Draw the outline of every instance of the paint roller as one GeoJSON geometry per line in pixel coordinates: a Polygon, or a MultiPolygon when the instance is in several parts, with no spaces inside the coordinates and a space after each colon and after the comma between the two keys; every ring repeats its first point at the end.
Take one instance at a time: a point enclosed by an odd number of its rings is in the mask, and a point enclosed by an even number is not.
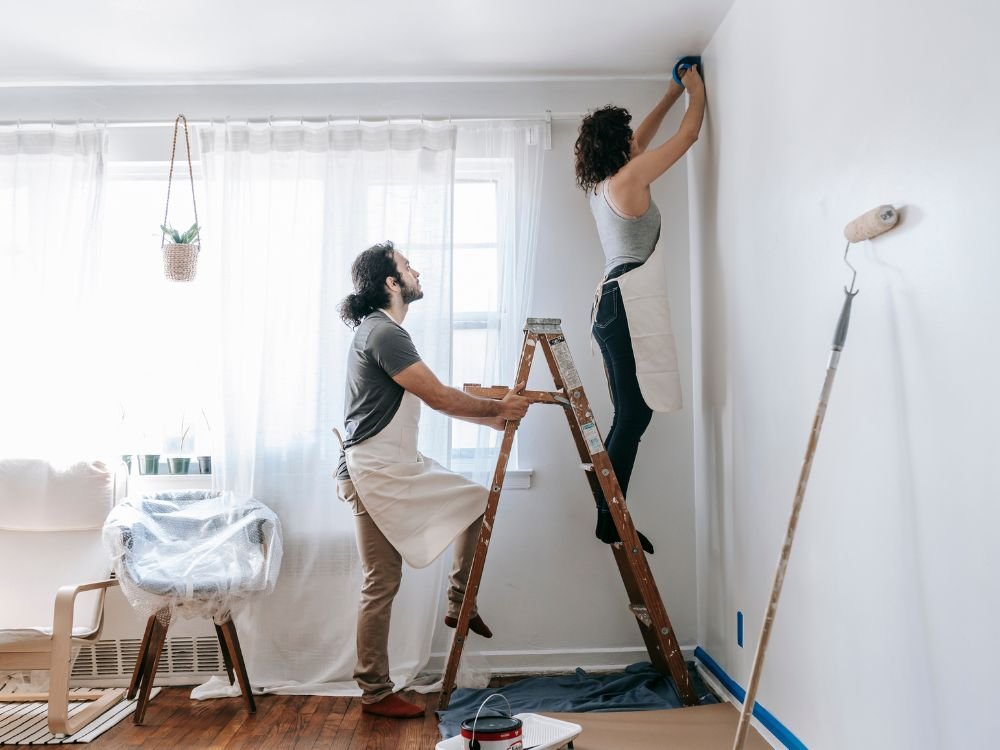
{"type": "Polygon", "coordinates": [[[899,215],[895,208],[890,205],[882,205],[863,214],[845,226],[844,234],[849,244],[872,239],[892,229],[898,221],[899,215]]]}
{"type": "Polygon", "coordinates": [[[844,233],[847,243],[844,253],[844,261],[853,272],[850,288],[844,287],[845,299],[838,321],[824,383],[809,438],[786,534],[775,573],[769,602],[764,618],[738,726],[732,750],[743,750],[760,680],[766,651],[771,632],[812,465],[841,353],[845,344],[853,299],[859,292],[854,286],[857,274],[856,269],[846,260],[851,244],[872,239],[894,228],[899,220],[898,211],[890,205],[882,205],[863,214],[845,226],[844,233]]]}

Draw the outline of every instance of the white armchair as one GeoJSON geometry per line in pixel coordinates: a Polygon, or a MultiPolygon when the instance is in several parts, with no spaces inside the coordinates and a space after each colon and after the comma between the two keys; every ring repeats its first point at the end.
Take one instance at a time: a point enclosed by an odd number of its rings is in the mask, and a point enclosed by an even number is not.
{"type": "Polygon", "coordinates": [[[0,702],[48,701],[48,729],[56,735],[72,735],[124,697],[124,690],[73,694],[73,701],[87,700],[91,704],[69,718],[68,692],[73,647],[98,641],[103,623],[105,591],[118,582],[110,577],[112,563],[102,544],[101,529],[115,501],[115,475],[103,462],[82,462],[61,470],[44,461],[31,459],[0,460],[0,672],[50,670],[48,694],[0,694],[0,702]]]}

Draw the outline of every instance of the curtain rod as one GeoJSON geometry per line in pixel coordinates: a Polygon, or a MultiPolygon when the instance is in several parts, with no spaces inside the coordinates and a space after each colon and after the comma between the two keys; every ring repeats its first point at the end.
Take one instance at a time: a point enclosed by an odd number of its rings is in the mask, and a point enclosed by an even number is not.
{"type": "MultiPolygon", "coordinates": [[[[518,122],[528,120],[560,121],[577,120],[587,114],[583,112],[562,112],[554,113],[547,110],[545,113],[514,116],[458,116],[394,115],[329,116],[325,118],[312,116],[280,116],[201,119],[188,119],[188,125],[208,125],[219,122],[288,124],[303,123],[317,124],[328,123],[416,123],[420,122],[457,123],[518,122]]],[[[109,128],[173,127],[175,120],[140,120],[84,118],[75,120],[63,120],[57,119],[41,121],[25,120],[0,122],[4,126],[14,126],[44,127],[56,124],[83,124],[88,123],[101,124],[109,128]]]]}
{"type": "MultiPolygon", "coordinates": [[[[562,112],[558,113],[547,112],[540,114],[532,114],[516,116],[459,116],[393,115],[365,115],[349,117],[342,116],[320,117],[301,116],[217,118],[209,120],[201,119],[189,119],[189,125],[207,125],[220,122],[288,124],[303,123],[317,124],[328,123],[382,123],[386,122],[407,123],[429,122],[444,123],[516,122],[528,120],[558,121],[577,120],[587,113],[562,112]]],[[[123,121],[110,120],[105,122],[108,127],[152,127],[173,126],[174,120],[156,121],[123,121]]]]}

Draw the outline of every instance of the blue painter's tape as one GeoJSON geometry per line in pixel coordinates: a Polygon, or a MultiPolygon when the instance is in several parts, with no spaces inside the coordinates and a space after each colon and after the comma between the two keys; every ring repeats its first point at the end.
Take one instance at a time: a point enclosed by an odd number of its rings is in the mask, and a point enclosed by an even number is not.
{"type": "Polygon", "coordinates": [[[680,76],[681,72],[685,71],[694,65],[699,65],[699,73],[703,75],[701,67],[701,56],[686,56],[678,59],[673,69],[672,74],[673,80],[679,85],[683,86],[680,76]]]}
{"type": "Polygon", "coordinates": [[[743,648],[744,644],[744,619],[742,611],[737,611],[737,643],[740,648],[743,648]]]}
{"type": "MultiPolygon", "coordinates": [[[[807,746],[800,740],[771,713],[757,702],[752,713],[788,750],[808,750],[807,746]]],[[[741,702],[745,700],[746,691],[732,679],[710,655],[699,646],[695,650],[694,654],[717,679],[741,702]]]]}

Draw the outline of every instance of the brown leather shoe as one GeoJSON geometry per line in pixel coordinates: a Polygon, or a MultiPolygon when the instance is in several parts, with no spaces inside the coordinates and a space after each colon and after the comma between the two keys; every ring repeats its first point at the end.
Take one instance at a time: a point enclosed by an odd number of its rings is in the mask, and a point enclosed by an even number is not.
{"type": "Polygon", "coordinates": [[[402,698],[396,694],[391,695],[375,703],[368,704],[362,703],[362,713],[400,719],[416,718],[424,716],[425,709],[402,698]]]}
{"type": "MultiPolygon", "coordinates": [[[[474,617],[470,619],[469,625],[469,629],[473,632],[487,639],[492,638],[493,634],[488,626],[478,614],[474,617]]],[[[458,618],[445,615],[444,622],[447,627],[453,628],[457,627],[458,618]]]]}

